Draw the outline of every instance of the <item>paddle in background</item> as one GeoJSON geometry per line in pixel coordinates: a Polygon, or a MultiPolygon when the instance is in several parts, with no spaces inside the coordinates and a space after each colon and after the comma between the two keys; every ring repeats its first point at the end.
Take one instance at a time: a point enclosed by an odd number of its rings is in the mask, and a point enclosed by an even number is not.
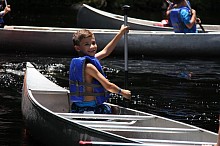
{"type": "MultiPolygon", "coordinates": [[[[7,0],[4,0],[5,4],[5,6],[8,6],[7,0]]],[[[8,11],[8,15],[11,19],[10,13],[8,11]]]]}
{"type": "Polygon", "coordinates": [[[170,5],[172,4],[172,2],[168,0],[165,1],[170,5]]]}

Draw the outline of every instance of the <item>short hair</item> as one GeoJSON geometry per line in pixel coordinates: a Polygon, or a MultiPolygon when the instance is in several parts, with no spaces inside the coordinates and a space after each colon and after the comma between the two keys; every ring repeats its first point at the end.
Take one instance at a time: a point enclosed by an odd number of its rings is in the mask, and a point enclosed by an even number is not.
{"type": "Polygon", "coordinates": [[[183,1],[185,0],[173,0],[173,1],[174,4],[178,4],[182,2],[183,1]]]}
{"type": "Polygon", "coordinates": [[[78,45],[76,46],[80,45],[81,40],[85,38],[94,37],[93,31],[92,33],[90,30],[82,29],[84,30],[79,30],[73,34],[72,40],[73,42],[73,46],[78,45]]]}

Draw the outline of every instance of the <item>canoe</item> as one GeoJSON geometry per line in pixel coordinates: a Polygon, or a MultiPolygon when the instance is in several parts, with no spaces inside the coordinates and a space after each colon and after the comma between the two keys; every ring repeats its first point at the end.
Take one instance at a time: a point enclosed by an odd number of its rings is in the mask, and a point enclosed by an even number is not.
{"type": "Polygon", "coordinates": [[[114,145],[121,146],[119,145],[140,146],[162,145],[177,146],[188,146],[206,144],[215,144],[217,139],[217,133],[216,133],[194,126],[166,118],[151,114],[131,109],[108,103],[113,110],[113,114],[84,114],[70,113],[70,106],[69,91],[52,82],[39,72],[31,63],[27,62],[22,91],[22,113],[26,128],[28,132],[34,139],[43,144],[56,146],[59,145],[71,146],[86,145],[114,145]]]}
{"type": "MultiPolygon", "coordinates": [[[[11,53],[42,54],[51,54],[68,55],[72,56],[73,53],[72,38],[73,33],[81,29],[82,28],[69,28],[47,27],[25,26],[5,26],[5,28],[4,29],[0,29],[0,53],[11,53]]],[[[114,36],[118,31],[116,30],[112,30],[108,29],[104,30],[100,29],[94,29],[90,30],[93,31],[96,35],[97,33],[97,44],[102,48],[107,44],[109,40],[113,38],[114,36]],[[104,39],[101,38],[103,35],[108,37],[104,39]]]]}
{"type": "MultiPolygon", "coordinates": [[[[176,33],[168,31],[148,31],[130,30],[128,34],[128,51],[129,57],[147,57],[151,56],[156,57],[220,57],[220,32],[213,32],[192,34],[176,33]]],[[[9,26],[3,29],[0,29],[0,53],[25,53],[54,55],[71,56],[73,55],[72,38],[72,34],[82,28],[67,28],[45,27],[21,26],[9,26]]],[[[112,29],[89,29],[95,34],[96,40],[98,47],[98,51],[104,48],[107,44],[118,32],[118,30],[112,29]]],[[[117,45],[112,55],[115,56],[124,56],[124,38],[122,38],[117,45]]]]}
{"type": "MultiPolygon", "coordinates": [[[[87,28],[98,29],[102,28],[109,29],[119,29],[120,27],[124,22],[124,16],[119,15],[100,10],[85,4],[83,4],[79,10],[77,16],[77,27],[87,28]],[[92,22],[99,22],[97,23],[90,23],[92,22]]],[[[153,21],[140,19],[129,17],[128,18],[128,25],[132,28],[130,29],[138,30],[157,31],[173,31],[173,28],[171,27],[167,27],[163,25],[163,21],[159,22],[157,21],[153,21]]],[[[220,25],[212,25],[204,24],[202,25],[206,31],[220,31],[220,25]]],[[[197,26],[200,32],[201,30],[201,29],[199,25],[197,26]]]]}

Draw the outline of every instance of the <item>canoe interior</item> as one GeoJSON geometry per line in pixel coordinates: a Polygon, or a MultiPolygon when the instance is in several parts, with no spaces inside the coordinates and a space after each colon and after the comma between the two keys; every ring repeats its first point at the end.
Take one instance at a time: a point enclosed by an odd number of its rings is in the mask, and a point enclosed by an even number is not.
{"type": "Polygon", "coordinates": [[[63,93],[52,91],[51,92],[45,91],[46,92],[40,91],[32,91],[32,93],[35,98],[40,104],[53,112],[58,113],[68,113],[69,117],[64,115],[62,116],[75,122],[81,123],[87,126],[95,128],[118,135],[131,139],[155,139],[170,140],[187,141],[208,142],[212,142],[216,140],[216,137],[209,133],[202,132],[194,127],[186,124],[180,124],[180,123],[153,116],[151,114],[143,113],[132,110],[114,105],[111,105],[114,112],[114,116],[117,117],[117,115],[124,115],[128,117],[127,119],[117,119],[112,118],[112,119],[107,116],[105,120],[97,117],[95,121],[97,126],[93,125],[91,121],[88,121],[88,118],[84,118],[82,114],[79,120],[75,115],[70,113],[70,103],[69,98],[67,93],[63,93]],[[137,120],[130,118],[129,120],[129,115],[138,116],[140,117],[145,116],[147,117],[142,119],[137,120]],[[115,122],[115,125],[111,124],[115,122]]]}
{"type": "Polygon", "coordinates": [[[50,110],[54,112],[65,113],[69,113],[70,111],[70,102],[69,98],[68,93],[62,92],[64,93],[60,92],[50,91],[51,92],[46,91],[42,92],[43,91],[35,91],[33,89],[32,94],[36,100],[38,102],[43,106],[50,110]]]}

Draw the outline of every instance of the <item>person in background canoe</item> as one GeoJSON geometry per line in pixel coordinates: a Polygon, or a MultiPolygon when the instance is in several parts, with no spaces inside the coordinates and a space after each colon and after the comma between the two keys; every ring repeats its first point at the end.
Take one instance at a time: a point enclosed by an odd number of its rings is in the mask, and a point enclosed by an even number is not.
{"type": "Polygon", "coordinates": [[[167,19],[167,26],[173,27],[172,26],[172,24],[170,18],[170,14],[171,10],[175,8],[176,6],[177,8],[176,4],[172,3],[170,3],[169,6],[168,6],[165,14],[167,19]]]}
{"type": "Polygon", "coordinates": [[[200,19],[196,17],[196,12],[193,8],[191,11],[189,7],[187,7],[187,1],[185,0],[173,0],[173,1],[175,8],[171,9],[170,14],[169,12],[170,20],[174,29],[174,32],[179,33],[196,33],[198,32],[196,26],[197,21],[199,24],[201,21],[200,19]]]}
{"type": "Polygon", "coordinates": [[[111,108],[103,103],[106,102],[109,97],[108,91],[114,93],[119,94],[128,99],[130,99],[131,95],[131,91],[124,89],[122,89],[113,83],[110,82],[106,77],[102,69],[102,67],[99,61],[104,58],[110,55],[123,35],[129,30],[129,27],[122,25],[119,32],[116,35],[106,46],[104,49],[97,53],[97,46],[94,34],[91,31],[83,29],[84,30],[80,30],[73,34],[73,44],[75,51],[77,51],[79,58],[73,58],[70,65],[69,79],[70,81],[70,93],[72,105],[72,113],[80,113],[111,114],[111,108]]]}
{"type": "Polygon", "coordinates": [[[11,11],[10,5],[5,6],[5,9],[3,5],[4,5],[4,0],[1,0],[0,9],[0,28],[4,28],[4,18],[3,18],[7,13],[11,11]]]}
{"type": "MultiPolygon", "coordinates": [[[[172,26],[172,24],[170,18],[170,13],[172,9],[177,8],[177,4],[172,3],[174,2],[169,2],[169,6],[168,6],[165,16],[166,14],[167,20],[167,26],[173,27],[172,26]]],[[[187,1],[191,7],[190,1],[188,0],[187,1]]]]}

